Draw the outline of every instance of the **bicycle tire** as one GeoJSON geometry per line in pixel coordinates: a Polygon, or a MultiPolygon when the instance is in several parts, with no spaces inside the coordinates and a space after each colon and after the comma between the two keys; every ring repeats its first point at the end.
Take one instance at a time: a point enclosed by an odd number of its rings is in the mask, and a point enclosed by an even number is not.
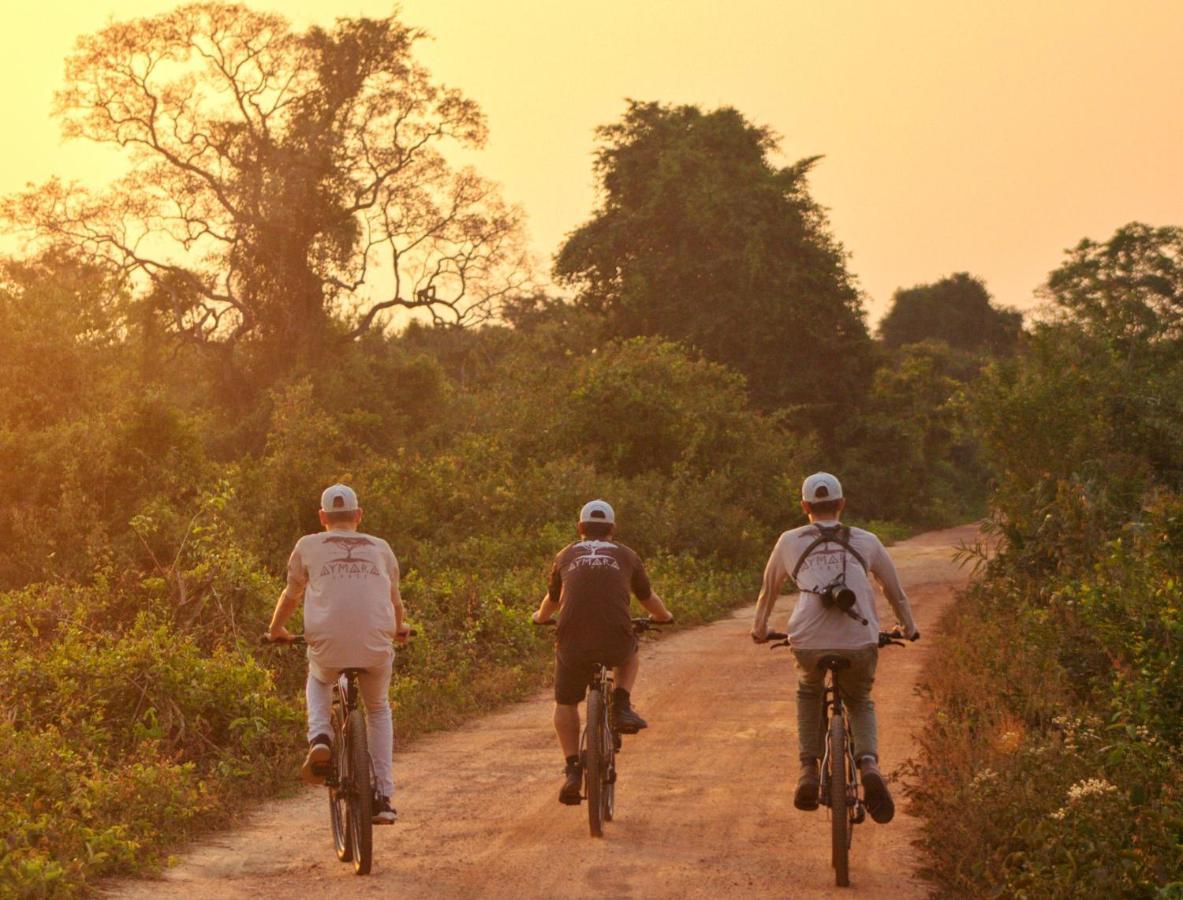
{"type": "Polygon", "coordinates": [[[603,757],[604,761],[604,791],[603,818],[606,823],[613,820],[615,813],[615,747],[616,737],[611,727],[612,715],[610,702],[605,710],[605,725],[602,731],[604,739],[603,745],[604,749],[603,757]]]}
{"type": "Polygon", "coordinates": [[[363,876],[370,872],[372,864],[372,810],[374,790],[364,715],[359,708],[350,713],[347,722],[347,743],[349,752],[350,786],[348,802],[348,816],[355,873],[363,876]]]}
{"type": "Polygon", "coordinates": [[[345,745],[341,710],[339,702],[334,701],[332,712],[333,752],[331,764],[335,775],[335,783],[328,786],[331,826],[336,854],[339,861],[350,862],[353,858],[353,848],[348,825],[348,799],[345,787],[349,782],[348,761],[344,751],[345,745]]]}
{"type": "Polygon", "coordinates": [[[848,780],[847,763],[849,755],[846,743],[847,739],[843,714],[834,714],[830,720],[829,745],[830,807],[832,830],[832,864],[835,871],[836,886],[849,886],[850,808],[848,804],[848,780]]]}
{"type": "Polygon", "coordinates": [[[587,697],[587,707],[586,711],[584,777],[588,807],[590,833],[592,837],[602,837],[604,817],[604,758],[603,758],[605,722],[603,699],[599,690],[589,690],[587,697]]]}

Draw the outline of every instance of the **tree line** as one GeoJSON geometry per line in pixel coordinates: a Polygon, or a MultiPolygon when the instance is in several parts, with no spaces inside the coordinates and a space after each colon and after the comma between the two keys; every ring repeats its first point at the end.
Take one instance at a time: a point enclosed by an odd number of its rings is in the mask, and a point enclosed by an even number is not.
{"type": "MultiPolygon", "coordinates": [[[[423,34],[394,16],[295,30],[281,17],[230,4],[197,3],[80,38],[56,104],[67,134],[123,148],[127,176],[95,193],[59,180],[2,201],[5,230],[29,238],[29,252],[0,263],[0,459],[0,623],[0,699],[11,712],[0,730],[0,879],[33,895],[76,892],[96,876],[151,865],[159,847],[224,821],[229,806],[269,792],[288,777],[300,711],[298,663],[260,654],[252,641],[275,598],[286,555],[298,535],[316,529],[315,501],[324,485],[344,478],[359,488],[370,528],[390,540],[403,564],[410,615],[429,621],[392,684],[402,734],[442,726],[537,684],[548,654],[525,614],[581,502],[606,495],[684,622],[704,621],[752,595],[770,538],[797,521],[793,497],[803,475],[821,466],[842,472],[856,520],[897,531],[964,521],[993,503],[1018,536],[1023,503],[1008,503],[1016,471],[1038,472],[1037,455],[1075,449],[1065,467],[1089,465],[1092,428],[1133,428],[1168,471],[1172,407],[1131,388],[1178,334],[1178,231],[1132,225],[1104,244],[1082,243],[1047,280],[1058,324],[1028,330],[968,272],[900,290],[874,336],[845,253],[807,187],[816,158],[775,166],[776,136],[734,110],[634,101],[596,136],[597,206],[556,251],[550,288],[526,264],[523,219],[479,173],[450,163],[452,148],[480,146],[487,129],[481,110],[460,91],[439,84],[414,55],[423,34]],[[1031,360],[1102,338],[1127,388],[1104,427],[1072,405],[1028,411],[1031,360]]],[[[1145,474],[1114,443],[1103,469],[1145,474]]]]}

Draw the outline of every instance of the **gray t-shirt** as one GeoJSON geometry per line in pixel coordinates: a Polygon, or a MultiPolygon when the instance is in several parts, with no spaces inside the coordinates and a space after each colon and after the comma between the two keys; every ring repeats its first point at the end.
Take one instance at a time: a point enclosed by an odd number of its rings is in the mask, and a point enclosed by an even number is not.
{"type": "MultiPolygon", "coordinates": [[[[849,542],[867,564],[867,572],[853,555],[836,542],[819,545],[805,558],[797,575],[797,583],[801,591],[787,628],[792,647],[807,650],[853,650],[877,644],[880,629],[870,577],[879,582],[899,622],[909,635],[915,631],[908,600],[902,588],[893,562],[877,536],[863,529],[850,528],[849,542]],[[836,608],[827,608],[817,592],[844,572],[846,584],[856,595],[855,611],[868,621],[865,626],[836,608]]],[[[819,532],[813,524],[782,533],[767,562],[756,613],[755,628],[766,627],[782,586],[819,532]]],[[[817,524],[836,525],[834,520],[817,524]]]]}
{"type": "Polygon", "coordinates": [[[323,670],[351,667],[365,668],[383,665],[391,658],[396,626],[391,594],[399,579],[398,563],[387,541],[370,535],[341,528],[302,537],[295,546],[288,563],[288,591],[304,600],[304,632],[308,645],[308,659],[323,670]]]}

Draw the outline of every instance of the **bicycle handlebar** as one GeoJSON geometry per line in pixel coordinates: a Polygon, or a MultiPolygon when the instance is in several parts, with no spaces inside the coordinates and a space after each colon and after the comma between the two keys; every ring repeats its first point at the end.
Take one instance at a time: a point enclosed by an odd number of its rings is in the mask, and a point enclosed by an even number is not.
{"type": "MultiPolygon", "coordinates": [[[[303,634],[293,634],[290,640],[273,639],[268,632],[264,632],[260,638],[260,644],[288,645],[295,646],[306,645],[307,641],[303,634]]],[[[407,637],[416,636],[418,631],[411,629],[405,633],[407,637]]]]}
{"type": "MultiPolygon", "coordinates": [[[[878,645],[881,649],[890,646],[904,646],[905,634],[897,627],[888,632],[879,632],[878,645]]],[[[790,646],[787,633],[771,631],[766,633],[766,642],[778,642],[771,645],[770,649],[790,646]]],[[[910,641],[919,640],[921,634],[917,631],[910,641]]]]}
{"type": "Polygon", "coordinates": [[[279,639],[273,639],[268,632],[264,632],[260,638],[260,644],[289,645],[306,645],[306,640],[302,634],[293,635],[291,639],[287,640],[279,639]]]}
{"type": "MultiPolygon", "coordinates": [[[[631,621],[633,628],[636,633],[640,633],[654,627],[658,627],[673,624],[673,619],[662,621],[655,620],[648,617],[632,617],[631,621]]],[[[544,621],[535,621],[534,624],[538,626],[543,626],[552,627],[557,625],[557,620],[552,618],[544,621]]]]}

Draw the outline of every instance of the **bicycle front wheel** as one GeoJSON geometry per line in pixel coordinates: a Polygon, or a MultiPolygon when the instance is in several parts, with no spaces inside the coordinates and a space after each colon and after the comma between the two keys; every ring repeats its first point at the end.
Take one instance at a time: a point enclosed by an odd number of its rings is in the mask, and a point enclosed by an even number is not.
{"type": "Polygon", "coordinates": [[[832,861],[837,886],[849,886],[848,856],[850,829],[850,808],[848,802],[848,775],[847,768],[848,752],[844,718],[843,714],[834,714],[830,721],[828,762],[830,786],[830,807],[832,830],[832,861]]]}
{"type": "Polygon", "coordinates": [[[348,801],[348,818],[350,838],[353,848],[354,871],[359,875],[369,874],[372,863],[372,810],[374,790],[364,715],[359,708],[350,713],[346,726],[350,773],[348,801]]]}
{"type": "Polygon", "coordinates": [[[590,835],[594,837],[602,837],[603,831],[605,795],[604,764],[605,718],[602,694],[598,690],[589,690],[587,697],[585,744],[584,776],[588,807],[590,835]]]}

